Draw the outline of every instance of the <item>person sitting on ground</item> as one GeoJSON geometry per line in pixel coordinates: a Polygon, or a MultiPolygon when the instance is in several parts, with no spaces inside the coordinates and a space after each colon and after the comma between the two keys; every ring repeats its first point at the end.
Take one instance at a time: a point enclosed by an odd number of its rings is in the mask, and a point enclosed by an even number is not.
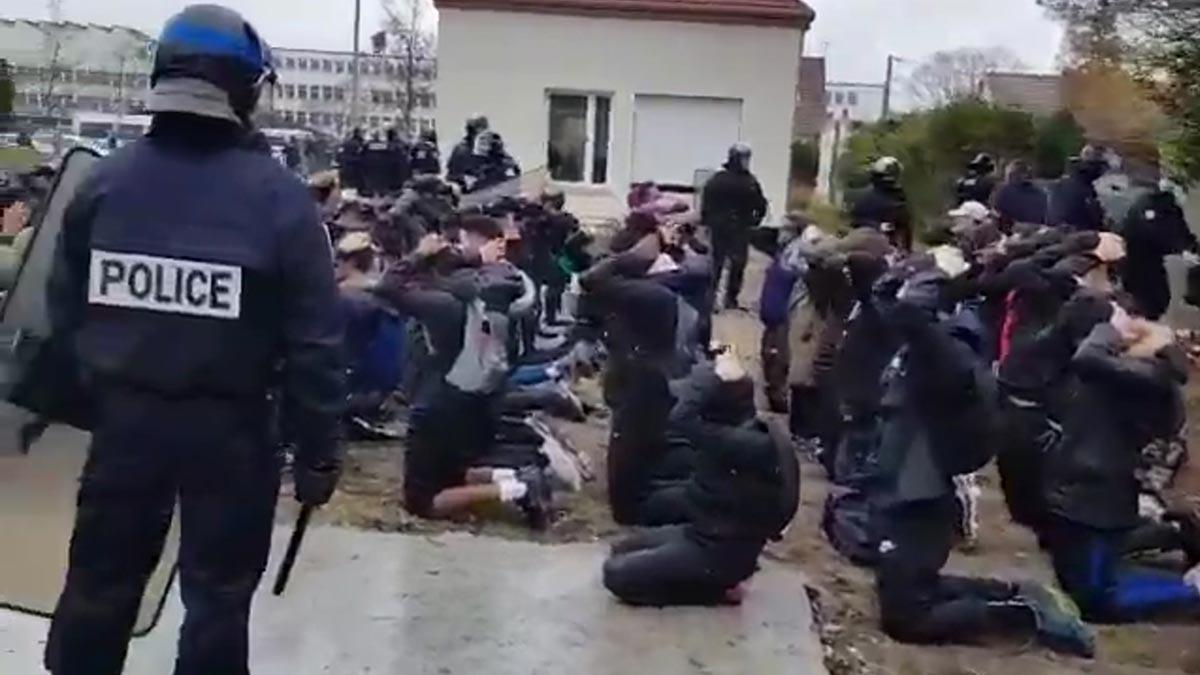
{"type": "Polygon", "coordinates": [[[389,424],[390,420],[384,405],[400,381],[401,365],[404,361],[403,346],[404,325],[400,318],[385,309],[369,291],[375,283],[374,273],[376,252],[368,234],[364,232],[353,232],[343,236],[336,245],[335,254],[340,303],[345,319],[345,356],[347,363],[347,380],[348,398],[345,418],[349,433],[366,438],[396,438],[397,434],[389,424]]]}
{"type": "Polygon", "coordinates": [[[961,313],[943,321],[937,315],[946,308],[943,294],[947,278],[943,271],[919,262],[901,267],[880,282],[888,322],[898,336],[902,348],[884,375],[879,455],[880,479],[873,499],[879,508],[880,558],[875,573],[882,629],[896,640],[914,643],[971,643],[1000,632],[1035,632],[1042,645],[1069,653],[1091,656],[1095,641],[1088,630],[1050,590],[1032,582],[1016,584],[990,578],[967,578],[941,573],[954,542],[957,513],[952,477],[980,469],[992,456],[990,441],[996,422],[994,382],[977,352],[981,344],[978,323],[961,313]]]}
{"type": "Polygon", "coordinates": [[[541,468],[533,466],[517,470],[478,466],[492,448],[495,437],[496,403],[508,375],[507,348],[507,309],[523,290],[518,284],[483,283],[474,275],[457,271],[469,266],[496,263],[504,259],[504,234],[498,222],[485,216],[470,216],[461,221],[461,240],[457,248],[441,235],[431,234],[422,239],[413,255],[390,268],[374,292],[389,305],[423,325],[430,348],[412,387],[409,438],[406,450],[404,491],[406,508],[416,515],[438,518],[454,517],[484,504],[501,503],[518,505],[534,528],[546,527],[550,510],[550,495],[541,468]]]}
{"type": "Polygon", "coordinates": [[[1184,572],[1136,566],[1124,558],[1128,537],[1141,523],[1138,509],[1139,487],[1136,477],[1141,449],[1151,440],[1177,434],[1184,421],[1182,387],[1187,378],[1187,364],[1168,327],[1133,317],[1114,304],[1110,319],[1097,325],[1075,353],[1071,365],[1076,387],[1060,444],[1048,458],[1046,472],[1046,498],[1049,517],[1043,533],[1059,582],[1089,621],[1105,623],[1140,621],[1181,611],[1194,618],[1200,615],[1200,566],[1184,572]]]}
{"type": "Polygon", "coordinates": [[[756,418],[753,383],[730,351],[717,356],[714,364],[700,364],[682,384],[680,396],[671,413],[670,426],[695,446],[696,468],[683,496],[690,506],[691,522],[644,531],[616,542],[602,569],[605,587],[625,603],[649,606],[738,604],[742,599],[744,582],[758,569],[757,560],[767,540],[778,537],[791,522],[799,501],[799,468],[785,433],[756,418]]]}

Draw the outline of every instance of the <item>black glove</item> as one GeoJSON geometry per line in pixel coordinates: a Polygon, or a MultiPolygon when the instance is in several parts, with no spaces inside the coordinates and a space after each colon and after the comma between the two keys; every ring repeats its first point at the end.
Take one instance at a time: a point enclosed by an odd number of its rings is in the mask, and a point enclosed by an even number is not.
{"type": "Polygon", "coordinates": [[[337,463],[323,466],[311,467],[298,465],[293,468],[293,478],[296,499],[302,504],[315,507],[323,505],[329,501],[336,487],[340,477],[341,467],[337,463]]]}

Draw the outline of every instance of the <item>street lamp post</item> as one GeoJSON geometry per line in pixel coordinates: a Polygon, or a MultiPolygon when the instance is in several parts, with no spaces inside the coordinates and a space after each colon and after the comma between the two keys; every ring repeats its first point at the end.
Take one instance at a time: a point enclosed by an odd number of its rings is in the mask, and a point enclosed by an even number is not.
{"type": "Polygon", "coordinates": [[[354,28],[353,43],[352,78],[351,107],[349,125],[351,129],[357,127],[359,112],[360,78],[360,35],[361,13],[361,0],[355,0],[354,28]]]}

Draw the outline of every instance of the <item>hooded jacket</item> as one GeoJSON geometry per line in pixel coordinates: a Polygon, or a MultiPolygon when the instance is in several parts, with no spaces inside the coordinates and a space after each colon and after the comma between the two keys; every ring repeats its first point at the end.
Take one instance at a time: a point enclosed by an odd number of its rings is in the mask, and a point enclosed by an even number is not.
{"type": "Polygon", "coordinates": [[[1060,179],[1054,184],[1050,195],[1048,220],[1050,225],[1064,227],[1068,229],[1087,231],[1100,231],[1105,229],[1105,214],[1094,185],[1094,178],[1085,172],[1077,169],[1069,175],[1060,179]]]}
{"type": "Polygon", "coordinates": [[[1001,225],[1005,230],[1015,223],[1046,224],[1049,200],[1047,194],[1030,180],[1013,180],[1003,184],[995,194],[994,207],[999,216],[1001,225]]]}
{"type": "Polygon", "coordinates": [[[1177,433],[1185,419],[1181,387],[1188,376],[1175,346],[1166,347],[1149,360],[1123,356],[1120,336],[1109,322],[1097,324],[1073,356],[1071,364],[1074,391],[1063,423],[1064,435],[1059,447],[1047,457],[1045,476],[1048,511],[1062,518],[1101,530],[1121,530],[1135,527],[1139,522],[1137,501],[1139,489],[1136,472],[1141,451],[1151,439],[1170,437],[1177,433]]]}
{"type": "Polygon", "coordinates": [[[670,415],[669,432],[686,439],[695,450],[694,473],[687,486],[687,495],[693,510],[691,521],[694,529],[703,536],[713,538],[769,539],[778,536],[791,521],[797,509],[799,497],[799,467],[793,450],[785,435],[754,416],[753,387],[748,380],[732,383],[721,382],[710,364],[701,364],[675,388],[678,396],[670,415]],[[729,394],[746,400],[729,400],[729,394]]]}

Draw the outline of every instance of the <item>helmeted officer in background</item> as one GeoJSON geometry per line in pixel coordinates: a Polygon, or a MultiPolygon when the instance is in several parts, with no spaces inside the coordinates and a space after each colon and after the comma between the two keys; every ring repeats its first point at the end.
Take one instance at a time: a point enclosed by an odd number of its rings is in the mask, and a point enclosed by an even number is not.
{"type": "Polygon", "coordinates": [[[436,130],[432,129],[426,129],[420,133],[418,140],[411,148],[410,157],[411,172],[414,176],[427,175],[439,175],[441,171],[441,163],[436,130]]]}
{"type": "Polygon", "coordinates": [[[478,160],[476,153],[476,138],[482,133],[489,130],[490,126],[487,117],[482,115],[474,115],[466,120],[465,135],[453,149],[446,166],[447,180],[465,187],[466,177],[471,174],[478,160]]]}
{"type": "Polygon", "coordinates": [[[868,227],[884,233],[897,246],[905,250],[911,250],[913,234],[912,217],[907,198],[901,183],[904,167],[895,157],[883,157],[873,163],[870,169],[870,188],[857,199],[851,209],[850,216],[854,227],[868,227]]]}
{"type": "Polygon", "coordinates": [[[393,194],[399,192],[412,175],[409,145],[395,127],[386,130],[386,137],[389,153],[387,184],[387,191],[393,194]]]}
{"type": "Polygon", "coordinates": [[[996,169],[995,161],[990,154],[980,153],[968,164],[966,174],[956,182],[956,193],[957,205],[972,201],[991,206],[992,197],[997,185],[995,173],[996,169]]]}
{"type": "Polygon", "coordinates": [[[343,397],[338,300],[328,242],[305,186],[272,158],[241,149],[262,87],[274,79],[266,45],[238,13],[216,5],[192,5],[167,21],[157,44],[148,108],[155,115],[148,135],[96,164],[67,210],[48,295],[55,339],[64,339],[80,373],[79,382],[89,407],[92,442],[81,480],[66,584],[56,609],[46,649],[46,667],[56,675],[120,674],[144,587],[160,555],[177,501],[182,531],[178,563],[184,611],[175,670],[178,675],[246,673],[250,601],[267,562],[280,473],[269,421],[268,389],[279,388],[284,411],[283,426],[297,447],[293,471],[297,499],[312,506],[327,502],[337,483],[340,465],[336,431],[343,397]]]}
{"type": "Polygon", "coordinates": [[[1109,166],[1105,149],[1090,145],[1083,148],[1078,159],[1073,161],[1067,174],[1054,183],[1050,191],[1049,210],[1049,224],[1073,230],[1099,231],[1107,229],[1106,217],[1094,183],[1108,172],[1109,166]]]}
{"type": "Polygon", "coordinates": [[[767,203],[758,180],[750,171],[751,149],[747,144],[737,143],[730,148],[724,168],[713,176],[703,189],[701,221],[709,230],[713,247],[713,272],[712,281],[714,292],[720,282],[724,269],[728,266],[729,273],[725,289],[724,305],[726,309],[737,309],[748,257],[751,230],[758,226],[766,215],[767,203]]]}

